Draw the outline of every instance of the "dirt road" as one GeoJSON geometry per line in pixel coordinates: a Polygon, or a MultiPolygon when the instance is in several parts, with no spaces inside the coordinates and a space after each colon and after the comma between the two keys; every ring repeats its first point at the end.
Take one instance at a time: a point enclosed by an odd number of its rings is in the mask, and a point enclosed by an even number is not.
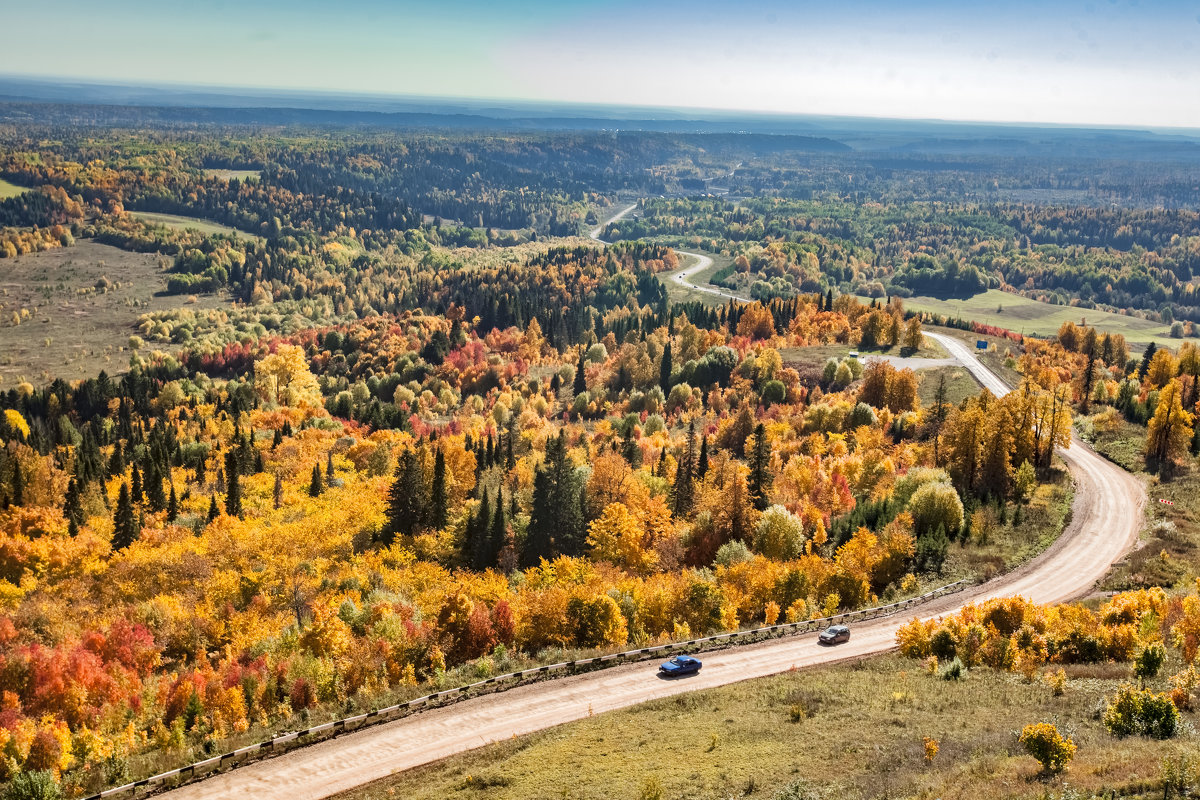
{"type": "MultiPolygon", "coordinates": [[[[204,800],[251,797],[263,800],[318,800],[397,772],[504,739],[649,700],[809,666],[823,665],[886,651],[894,647],[894,634],[905,619],[902,615],[855,625],[851,641],[835,648],[818,647],[813,634],[706,654],[702,673],[673,681],[658,678],[655,663],[642,663],[520,687],[346,735],[273,759],[252,764],[168,793],[171,800],[204,800]]],[[[1052,547],[1014,572],[959,594],[947,596],[919,609],[925,619],[951,612],[965,604],[995,597],[1021,595],[1039,603],[1065,601],[1089,593],[1098,579],[1136,542],[1146,495],[1140,482],[1078,442],[1062,453],[1077,483],[1071,524],[1052,547]]],[[[929,333],[996,395],[1009,391],[959,340],[940,334],[929,333]]]]}
{"type": "Polygon", "coordinates": [[[600,238],[604,228],[609,224],[618,221],[637,208],[637,204],[635,203],[623,209],[611,217],[589,232],[589,238],[599,242],[605,241],[600,238]]]}

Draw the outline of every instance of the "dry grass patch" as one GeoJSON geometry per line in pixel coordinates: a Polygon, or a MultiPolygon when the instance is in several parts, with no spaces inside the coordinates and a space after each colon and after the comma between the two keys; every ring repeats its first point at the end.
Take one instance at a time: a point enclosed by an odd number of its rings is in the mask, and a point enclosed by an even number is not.
{"type": "Polygon", "coordinates": [[[868,798],[905,797],[952,800],[1036,798],[1061,789],[1063,780],[1044,782],[1035,763],[1016,742],[1020,729],[1031,722],[1054,722],[1080,746],[1064,780],[1086,793],[1157,781],[1162,758],[1191,751],[1199,744],[1194,732],[1169,742],[1113,739],[1092,712],[1125,676],[1069,678],[1064,695],[1055,697],[1049,685],[983,669],[972,671],[964,681],[947,681],[921,672],[917,663],[888,655],[854,665],[796,672],[655,701],[494,745],[380,781],[340,796],[345,800],[460,797],[574,799],[639,798],[648,782],[661,786],[663,798],[794,797],[868,798]],[[939,751],[930,764],[926,762],[925,736],[939,740],[939,751]]]}

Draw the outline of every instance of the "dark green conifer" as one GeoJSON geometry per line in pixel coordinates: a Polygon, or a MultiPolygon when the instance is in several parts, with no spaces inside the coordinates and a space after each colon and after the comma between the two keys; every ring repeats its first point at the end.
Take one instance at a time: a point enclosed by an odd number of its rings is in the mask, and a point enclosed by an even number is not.
{"type": "Polygon", "coordinates": [[[439,530],[447,525],[448,501],[446,487],[446,467],[444,454],[442,448],[438,447],[435,452],[435,457],[429,509],[429,519],[431,527],[439,530]]]}
{"type": "Polygon", "coordinates": [[[119,493],[116,510],[114,514],[114,529],[112,541],[112,548],[114,552],[122,550],[128,547],[140,537],[140,530],[135,512],[129,484],[122,483],[119,493]]]}
{"type": "Polygon", "coordinates": [[[228,485],[225,501],[225,509],[227,514],[240,518],[243,516],[242,501],[240,486],[240,477],[237,462],[238,456],[231,450],[225,456],[228,485]]]}

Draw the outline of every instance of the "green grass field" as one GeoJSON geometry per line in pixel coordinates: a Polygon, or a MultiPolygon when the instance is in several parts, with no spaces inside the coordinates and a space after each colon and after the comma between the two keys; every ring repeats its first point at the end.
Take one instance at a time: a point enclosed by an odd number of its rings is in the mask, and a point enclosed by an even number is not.
{"type": "Polygon", "coordinates": [[[29,190],[28,188],[15,185],[5,180],[0,179],[0,200],[18,196],[29,190]]]}
{"type": "Polygon", "coordinates": [[[220,234],[233,235],[243,238],[261,238],[228,226],[197,218],[150,212],[132,211],[131,214],[141,220],[181,230],[194,229],[206,234],[220,234]]]}
{"type": "Polygon", "coordinates": [[[1064,322],[1086,323],[1102,331],[1124,335],[1130,343],[1146,344],[1152,341],[1177,347],[1181,342],[1169,336],[1169,325],[1128,316],[1091,309],[1052,305],[998,290],[991,290],[964,300],[941,300],[925,297],[908,298],[903,301],[906,308],[953,317],[958,316],[981,323],[1003,327],[1020,333],[1043,336],[1053,335],[1064,322]]]}
{"type": "Polygon", "coordinates": [[[1117,788],[1123,797],[1163,796],[1159,777],[1163,759],[1195,751],[1198,738],[1193,731],[1169,742],[1111,737],[1091,712],[1128,677],[1128,665],[1069,666],[1065,695],[1056,698],[1044,682],[1026,683],[1018,676],[978,669],[961,681],[946,681],[921,671],[918,663],[891,654],[855,664],[794,672],[646,703],[489,746],[339,795],[342,800],[473,798],[524,800],[627,798],[758,798],[765,800],[804,798],[912,798],[956,800],[1059,797],[1064,780],[1083,795],[1117,788]],[[1047,720],[1068,731],[1080,749],[1065,776],[1047,781],[1015,740],[1023,726],[1047,720]],[[927,764],[922,737],[937,739],[940,752],[927,764]],[[1157,795],[1127,791],[1141,784],[1157,795]]]}

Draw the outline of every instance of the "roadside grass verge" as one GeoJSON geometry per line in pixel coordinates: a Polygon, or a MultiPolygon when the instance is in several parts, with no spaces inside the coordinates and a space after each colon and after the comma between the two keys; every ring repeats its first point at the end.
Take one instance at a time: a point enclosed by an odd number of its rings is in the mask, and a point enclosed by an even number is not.
{"type": "Polygon", "coordinates": [[[943,570],[943,577],[949,580],[970,577],[989,580],[1028,561],[1050,546],[1062,533],[1069,521],[1075,493],[1069,473],[1058,463],[1025,503],[985,504],[975,509],[970,518],[970,529],[965,538],[951,544],[943,570]]]}
{"type": "Polygon", "coordinates": [[[1101,587],[1113,591],[1155,586],[1172,587],[1189,587],[1200,574],[1200,472],[1191,456],[1170,476],[1146,472],[1143,452],[1147,427],[1121,419],[1114,427],[1093,424],[1094,417],[1083,417],[1076,421],[1076,429],[1100,454],[1146,481],[1148,498],[1143,533],[1138,547],[1115,565],[1101,587]]]}
{"type": "Polygon", "coordinates": [[[922,370],[919,374],[918,395],[922,408],[928,409],[934,406],[940,379],[944,377],[945,381],[946,402],[955,406],[959,405],[964,399],[978,395],[981,389],[978,383],[964,367],[950,366],[922,370]]]}
{"type": "Polygon", "coordinates": [[[853,664],[788,673],[645,703],[496,744],[388,778],[337,796],[342,800],[429,799],[445,797],[511,799],[685,798],[866,798],[905,797],[952,800],[1036,798],[1062,790],[1065,782],[1085,795],[1112,791],[1137,797],[1139,790],[1161,794],[1161,759],[1193,752],[1198,742],[1193,729],[1171,742],[1112,738],[1092,712],[1128,678],[1128,667],[1117,665],[1068,667],[1066,692],[1058,698],[1043,681],[1027,683],[1019,676],[978,668],[961,681],[947,681],[922,671],[918,663],[889,654],[853,664]],[[1015,740],[1024,725],[1043,721],[1057,723],[1080,747],[1064,778],[1046,780],[1015,740]],[[938,739],[939,751],[929,764],[924,757],[923,737],[938,739]]]}

